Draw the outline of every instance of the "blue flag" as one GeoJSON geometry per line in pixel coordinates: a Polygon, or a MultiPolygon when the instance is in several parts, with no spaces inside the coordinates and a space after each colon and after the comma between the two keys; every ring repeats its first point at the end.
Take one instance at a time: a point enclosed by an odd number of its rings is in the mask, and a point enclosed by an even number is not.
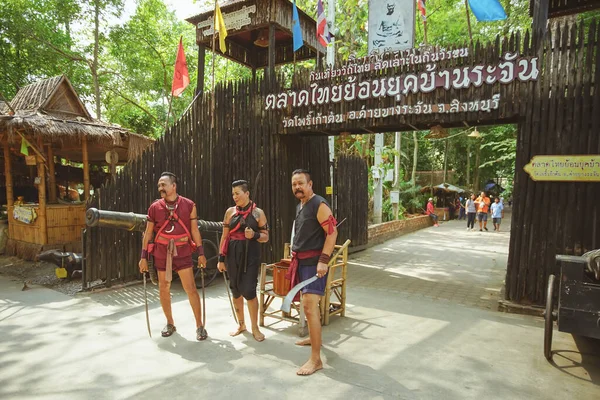
{"type": "Polygon", "coordinates": [[[492,21],[503,20],[507,18],[505,11],[502,6],[498,0],[469,0],[469,3],[471,10],[479,22],[486,21],[492,21]]]}
{"type": "Polygon", "coordinates": [[[294,52],[301,48],[304,43],[303,41],[298,12],[296,5],[295,0],[293,2],[293,24],[292,28],[293,38],[293,50],[294,52]]]}

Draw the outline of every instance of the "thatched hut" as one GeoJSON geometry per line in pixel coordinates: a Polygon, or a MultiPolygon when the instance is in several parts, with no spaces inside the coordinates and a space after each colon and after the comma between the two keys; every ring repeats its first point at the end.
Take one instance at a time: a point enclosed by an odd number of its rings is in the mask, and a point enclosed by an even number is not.
{"type": "Polygon", "coordinates": [[[4,165],[5,199],[8,213],[9,239],[6,252],[28,258],[47,248],[60,248],[67,247],[76,249],[80,246],[81,230],[85,225],[85,201],[89,199],[92,188],[96,189],[112,174],[116,174],[116,167],[139,156],[154,141],[123,128],[93,119],[65,76],[58,76],[22,87],[11,101],[0,103],[0,135],[4,152],[4,165]],[[83,195],[81,200],[75,186],[83,184],[83,195]]]}

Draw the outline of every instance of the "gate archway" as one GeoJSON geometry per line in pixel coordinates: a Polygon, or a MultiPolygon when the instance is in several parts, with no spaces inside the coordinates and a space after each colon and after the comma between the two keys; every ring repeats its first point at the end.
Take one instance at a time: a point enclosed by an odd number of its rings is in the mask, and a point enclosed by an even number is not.
{"type": "MultiPolygon", "coordinates": [[[[212,109],[212,93],[203,94],[180,121],[168,131],[142,159],[129,165],[97,199],[103,209],[144,212],[154,197],[154,183],[162,170],[170,170],[181,177],[182,193],[198,201],[200,217],[219,221],[229,200],[229,184],[235,178],[251,179],[262,169],[262,183],[254,195],[256,202],[266,210],[274,233],[266,259],[278,258],[289,235],[294,204],[289,188],[289,173],[298,166],[312,169],[317,192],[323,193],[329,179],[326,136],[344,132],[367,133],[426,129],[435,125],[446,127],[519,123],[515,184],[514,209],[506,284],[507,299],[522,303],[542,303],[547,272],[556,253],[577,254],[600,246],[597,228],[600,222],[600,183],[533,182],[522,169],[534,155],[599,154],[600,96],[595,92],[600,70],[599,31],[595,20],[588,25],[561,26],[537,46],[530,35],[515,34],[486,45],[476,44],[474,48],[427,49],[352,61],[332,71],[301,72],[295,75],[291,87],[284,88],[284,79],[255,79],[223,84],[214,91],[216,110],[212,109]],[[140,180],[142,187],[134,192],[128,189],[140,180]]],[[[93,254],[89,262],[105,264],[104,273],[95,275],[109,281],[136,276],[135,255],[108,254],[104,246],[104,254],[93,254]],[[126,265],[120,271],[111,271],[111,265],[126,265]]],[[[119,243],[137,253],[140,239],[122,232],[102,232],[103,243],[119,243]]]]}

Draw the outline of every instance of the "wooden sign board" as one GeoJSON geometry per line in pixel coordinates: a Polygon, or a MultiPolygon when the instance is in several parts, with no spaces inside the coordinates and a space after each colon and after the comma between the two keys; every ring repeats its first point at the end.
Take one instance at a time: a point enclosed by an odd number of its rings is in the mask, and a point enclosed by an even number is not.
{"type": "Polygon", "coordinates": [[[579,182],[600,182],[600,155],[541,155],[539,156],[534,156],[524,169],[530,176],[532,180],[537,181],[579,182]]]}

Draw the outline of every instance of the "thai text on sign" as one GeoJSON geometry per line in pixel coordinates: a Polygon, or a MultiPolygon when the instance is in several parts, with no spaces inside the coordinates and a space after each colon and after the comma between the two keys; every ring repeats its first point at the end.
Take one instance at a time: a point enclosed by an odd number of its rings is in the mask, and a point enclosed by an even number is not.
{"type": "Polygon", "coordinates": [[[446,90],[455,89],[466,89],[472,86],[478,87],[498,83],[507,84],[517,79],[523,82],[536,80],[539,73],[537,58],[517,58],[517,53],[505,53],[504,60],[495,65],[480,65],[445,69],[438,71],[435,64],[429,64],[425,67],[426,71],[357,82],[357,76],[348,76],[348,81],[330,86],[321,85],[315,82],[311,84],[309,89],[304,89],[297,91],[288,91],[277,94],[268,94],[265,99],[265,109],[269,110],[321,105],[333,103],[346,102],[375,98],[394,97],[397,101],[401,101],[401,96],[411,93],[429,93],[440,87],[446,90]]]}
{"type": "Polygon", "coordinates": [[[534,181],[562,181],[585,182],[600,182],[600,155],[543,155],[539,156],[534,156],[524,169],[534,181]]]}
{"type": "MultiPolygon", "coordinates": [[[[256,4],[249,7],[245,6],[240,10],[229,13],[223,13],[223,19],[227,30],[235,30],[240,29],[245,26],[250,24],[251,22],[250,14],[256,12],[256,4]]],[[[214,19],[211,15],[207,20],[198,23],[197,27],[200,31],[203,28],[210,27],[202,32],[203,36],[208,36],[214,34],[214,19]]]]}

